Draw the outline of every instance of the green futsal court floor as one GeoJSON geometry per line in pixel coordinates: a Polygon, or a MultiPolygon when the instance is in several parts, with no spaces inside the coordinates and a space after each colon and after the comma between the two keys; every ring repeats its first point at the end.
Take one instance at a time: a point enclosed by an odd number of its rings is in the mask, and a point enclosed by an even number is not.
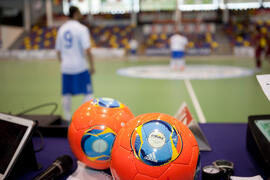
{"type": "MultiPolygon", "coordinates": [[[[159,65],[168,65],[169,61],[169,57],[153,58],[142,57],[136,62],[131,62],[126,59],[118,60],[104,60],[96,59],[95,64],[96,72],[92,78],[94,93],[94,97],[109,97],[114,98],[127,105],[135,115],[152,112],[159,112],[174,115],[183,102],[186,102],[194,118],[198,120],[197,112],[184,80],[148,79],[144,79],[121,76],[116,73],[118,69],[134,66],[159,65]]],[[[61,81],[60,66],[57,60],[6,60],[0,60],[0,112],[16,114],[28,109],[45,103],[54,102],[58,104],[58,110],[54,113],[62,115],[61,100],[61,81]]],[[[222,79],[200,80],[189,80],[207,122],[247,122],[248,115],[265,114],[270,114],[270,103],[267,99],[257,81],[255,74],[250,76],[222,79]]],[[[228,66],[243,67],[253,69],[254,65],[253,59],[229,57],[187,57],[187,65],[209,65],[228,66]]],[[[31,114],[49,114],[53,107],[48,106],[31,112],[31,114]]],[[[77,96],[73,98],[72,110],[75,111],[82,101],[82,96],[77,96]]],[[[270,63],[263,61],[263,70],[257,74],[270,74],[270,63]]]]}

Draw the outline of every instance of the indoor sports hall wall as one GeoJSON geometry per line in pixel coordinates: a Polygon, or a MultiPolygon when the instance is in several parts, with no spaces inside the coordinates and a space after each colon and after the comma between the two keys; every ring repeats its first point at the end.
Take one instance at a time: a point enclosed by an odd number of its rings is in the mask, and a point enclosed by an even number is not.
{"type": "Polygon", "coordinates": [[[19,27],[7,26],[0,26],[0,39],[1,43],[0,48],[2,50],[8,49],[13,42],[21,35],[22,32],[23,34],[23,28],[19,27]]]}

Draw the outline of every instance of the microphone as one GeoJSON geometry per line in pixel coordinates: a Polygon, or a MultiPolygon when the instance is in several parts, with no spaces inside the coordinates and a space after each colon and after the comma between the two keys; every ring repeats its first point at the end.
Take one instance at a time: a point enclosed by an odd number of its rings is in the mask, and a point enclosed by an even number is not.
{"type": "Polygon", "coordinates": [[[33,180],[50,180],[66,172],[67,171],[71,170],[73,162],[72,158],[71,157],[67,155],[63,155],[63,156],[58,157],[53,163],[50,167],[48,167],[45,171],[34,178],[33,180]]]}

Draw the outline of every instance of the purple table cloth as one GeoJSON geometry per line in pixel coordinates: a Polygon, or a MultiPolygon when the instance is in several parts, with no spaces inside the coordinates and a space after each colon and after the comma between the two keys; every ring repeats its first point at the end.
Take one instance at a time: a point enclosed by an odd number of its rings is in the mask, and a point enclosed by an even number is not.
{"type": "MultiPolygon", "coordinates": [[[[245,176],[243,177],[251,176],[260,175],[264,176],[262,171],[253,158],[247,150],[246,145],[246,134],[247,124],[243,123],[208,123],[199,125],[206,136],[212,149],[212,152],[201,152],[201,163],[202,167],[210,164],[214,161],[220,159],[228,160],[233,162],[235,167],[234,174],[236,176],[245,176]]],[[[36,157],[39,164],[41,164],[43,168],[39,170],[35,171],[30,171],[25,174],[19,178],[24,180],[31,179],[46,169],[56,158],[65,154],[70,155],[74,160],[74,165],[73,170],[68,172],[63,176],[59,179],[64,179],[76,169],[76,159],[72,153],[69,146],[67,138],[60,138],[44,137],[44,149],[41,151],[36,153],[36,157]]],[[[41,145],[41,139],[37,137],[33,137],[33,142],[36,149],[41,145]]],[[[201,174],[198,178],[201,179],[201,174]]]]}

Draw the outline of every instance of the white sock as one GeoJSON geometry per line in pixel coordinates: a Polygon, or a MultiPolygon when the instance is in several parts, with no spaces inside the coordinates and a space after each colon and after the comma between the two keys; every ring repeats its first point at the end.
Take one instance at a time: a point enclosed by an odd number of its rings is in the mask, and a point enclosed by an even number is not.
{"type": "Polygon", "coordinates": [[[86,94],[83,99],[83,103],[84,103],[92,99],[93,98],[93,94],[86,94]]]}
{"type": "Polygon", "coordinates": [[[71,106],[72,108],[71,99],[71,95],[64,95],[62,98],[62,103],[64,114],[65,121],[66,120],[70,121],[72,117],[71,114],[71,106]]]}
{"type": "Polygon", "coordinates": [[[170,63],[170,68],[174,70],[176,70],[177,67],[176,60],[171,60],[170,63]]]}
{"type": "Polygon", "coordinates": [[[177,61],[177,66],[179,70],[184,70],[185,66],[185,60],[183,59],[177,61]]]}

